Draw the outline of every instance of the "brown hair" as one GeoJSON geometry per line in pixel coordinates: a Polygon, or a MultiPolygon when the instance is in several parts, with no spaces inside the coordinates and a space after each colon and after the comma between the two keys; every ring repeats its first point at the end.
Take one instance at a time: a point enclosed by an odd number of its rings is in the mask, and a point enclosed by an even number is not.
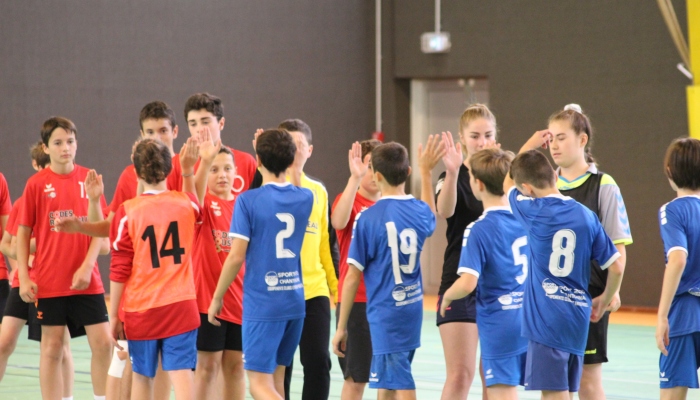
{"type": "Polygon", "coordinates": [[[469,162],[470,166],[470,170],[473,176],[483,182],[488,192],[499,197],[504,195],[503,184],[505,177],[509,172],[514,155],[512,152],[498,149],[484,149],[471,156],[469,162]]]}
{"type": "Polygon", "coordinates": [[[157,141],[152,139],[144,139],[138,143],[134,152],[133,160],[137,175],[139,177],[149,184],[154,185],[159,183],[165,180],[171,171],[172,167],[172,158],[169,148],[157,141]]]}
{"type": "Polygon", "coordinates": [[[223,145],[222,145],[217,155],[220,154],[226,154],[230,155],[235,165],[235,157],[232,151],[227,147],[223,145]]]}
{"type": "Polygon", "coordinates": [[[42,141],[39,141],[30,147],[30,155],[32,160],[35,161],[37,166],[41,168],[44,168],[50,164],[50,156],[44,152],[44,145],[42,141]]]}
{"type": "Polygon", "coordinates": [[[567,121],[577,135],[584,133],[587,135],[588,139],[584,150],[587,163],[597,164],[596,161],[591,152],[591,148],[593,143],[593,129],[589,119],[583,112],[581,108],[578,104],[569,104],[562,110],[550,116],[549,123],[556,121],[567,121]]]}
{"type": "Polygon", "coordinates": [[[381,173],[389,185],[396,187],[404,183],[407,179],[409,172],[409,162],[408,153],[405,147],[399,143],[391,142],[376,147],[372,152],[372,165],[373,171],[381,173]]]}
{"type": "Polygon", "coordinates": [[[69,133],[73,133],[77,137],[77,130],[74,123],[70,120],[66,118],[58,116],[54,116],[45,121],[42,126],[40,133],[42,141],[44,145],[48,146],[50,138],[54,130],[58,128],[62,128],[69,133]]]}
{"type": "Polygon", "coordinates": [[[679,189],[700,190],[700,140],[693,138],[680,138],[673,141],[668,148],[664,160],[664,168],[667,176],[679,189]]]}
{"type": "Polygon", "coordinates": [[[381,141],[374,139],[368,139],[370,140],[365,140],[361,142],[360,141],[361,149],[361,155],[363,162],[367,155],[372,153],[372,152],[377,146],[381,145],[381,141]]]}
{"type": "Polygon", "coordinates": [[[140,128],[143,129],[143,122],[148,119],[165,119],[170,120],[171,128],[175,128],[177,124],[175,119],[175,115],[173,111],[165,102],[159,101],[154,101],[149,103],[143,107],[140,113],[139,120],[140,128]]]}
{"type": "Polygon", "coordinates": [[[209,112],[211,112],[219,122],[223,116],[224,108],[221,99],[215,96],[205,92],[206,93],[197,93],[189,97],[186,103],[184,111],[185,120],[187,120],[189,111],[198,110],[204,109],[209,112]]]}
{"type": "Polygon", "coordinates": [[[279,124],[278,128],[286,130],[288,132],[301,132],[305,137],[309,145],[313,144],[312,143],[312,133],[310,128],[308,124],[303,121],[299,119],[287,119],[279,124]]]}
{"type": "Polygon", "coordinates": [[[489,121],[496,127],[497,125],[496,119],[494,115],[486,105],[478,103],[474,103],[467,107],[460,118],[459,124],[460,134],[467,127],[469,123],[476,119],[483,118],[489,121]]]}
{"type": "Polygon", "coordinates": [[[270,172],[277,176],[281,173],[284,173],[290,165],[294,162],[296,151],[296,146],[292,137],[286,130],[278,129],[270,129],[263,132],[256,140],[256,151],[257,155],[260,159],[261,164],[270,172]]]}
{"type": "Polygon", "coordinates": [[[513,159],[510,170],[510,175],[517,185],[521,185],[525,183],[529,184],[539,189],[544,189],[555,186],[557,177],[555,172],[546,156],[537,150],[531,150],[519,154],[513,159]]]}

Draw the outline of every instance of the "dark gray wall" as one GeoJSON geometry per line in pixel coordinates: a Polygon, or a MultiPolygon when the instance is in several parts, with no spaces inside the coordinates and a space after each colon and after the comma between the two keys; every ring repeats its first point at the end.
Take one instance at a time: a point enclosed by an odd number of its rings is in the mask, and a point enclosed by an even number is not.
{"type": "MultiPolygon", "coordinates": [[[[672,138],[687,135],[687,112],[684,87],[690,82],[676,70],[675,66],[680,60],[655,2],[630,0],[611,2],[606,1],[544,0],[489,2],[470,0],[442,0],[442,26],[452,35],[453,51],[444,55],[427,55],[420,53],[420,33],[433,30],[433,2],[395,0],[385,7],[384,25],[392,29],[393,80],[385,84],[392,95],[384,98],[385,108],[394,112],[385,122],[385,129],[392,132],[391,137],[407,140],[408,108],[394,106],[407,101],[406,81],[411,78],[444,78],[486,76],[489,80],[490,104],[498,119],[501,141],[505,148],[517,150],[534,131],[545,128],[548,116],[570,102],[580,103],[591,118],[595,130],[593,151],[603,169],[615,178],[626,201],[635,243],[628,248],[628,262],[622,293],[623,305],[657,306],[665,261],[656,216],[659,207],[674,196],[662,172],[661,164],[664,151],[672,138]]],[[[687,25],[684,1],[673,1],[681,23],[687,25]]]]}
{"type": "Polygon", "coordinates": [[[138,114],[142,106],[151,100],[162,99],[175,109],[181,132],[176,144],[177,149],[189,134],[182,113],[188,95],[206,90],[223,98],[227,123],[222,136],[225,144],[250,152],[254,129],[276,126],[283,118],[298,117],[308,122],[314,132],[314,154],[307,165],[307,172],[325,181],[331,197],[343,190],[348,174],[345,154],[352,141],[367,138],[374,127],[373,63],[374,5],[366,0],[316,1],[312,0],[186,1],[153,0],[149,1],[70,1],[59,2],[3,1],[0,8],[0,171],[7,176],[13,200],[20,195],[27,178],[32,174],[27,149],[32,142],[38,140],[41,123],[52,114],[71,117],[78,127],[78,163],[103,172],[109,201],[121,170],[128,164],[131,146],[138,133],[138,114]]]}

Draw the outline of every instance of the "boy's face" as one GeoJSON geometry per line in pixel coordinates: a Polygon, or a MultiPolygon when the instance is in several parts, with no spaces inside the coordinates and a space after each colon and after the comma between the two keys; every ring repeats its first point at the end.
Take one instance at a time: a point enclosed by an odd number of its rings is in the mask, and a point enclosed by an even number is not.
{"type": "Polygon", "coordinates": [[[192,110],[188,112],[187,118],[187,122],[190,134],[193,137],[201,137],[207,127],[214,142],[220,140],[221,136],[221,132],[224,128],[225,123],[225,119],[223,116],[218,122],[215,115],[205,109],[198,110],[192,110]]]}
{"type": "Polygon", "coordinates": [[[52,164],[59,164],[64,165],[73,163],[77,150],[77,140],[73,132],[69,132],[58,126],[51,134],[48,146],[44,145],[44,152],[49,155],[52,164]]]}
{"type": "Polygon", "coordinates": [[[174,141],[177,138],[178,126],[172,127],[169,119],[147,119],[141,122],[141,131],[140,131],[142,139],[153,139],[162,143],[172,150],[174,141]]]}
{"type": "Polygon", "coordinates": [[[313,145],[309,145],[305,135],[301,132],[297,131],[288,132],[292,135],[297,149],[294,162],[294,165],[298,167],[303,167],[308,159],[310,158],[313,151],[313,145]]]}
{"type": "MultiPolygon", "coordinates": [[[[379,192],[379,188],[377,187],[376,183],[373,178],[373,173],[372,169],[368,169],[368,173],[366,173],[361,180],[360,185],[365,191],[371,194],[375,194],[379,192]]],[[[364,161],[367,162],[369,161],[371,166],[371,152],[365,156],[364,161]]]]}
{"type": "Polygon", "coordinates": [[[214,160],[209,171],[207,184],[210,191],[216,196],[225,199],[231,195],[234,182],[237,178],[235,166],[231,155],[224,153],[219,153],[214,160]]]}

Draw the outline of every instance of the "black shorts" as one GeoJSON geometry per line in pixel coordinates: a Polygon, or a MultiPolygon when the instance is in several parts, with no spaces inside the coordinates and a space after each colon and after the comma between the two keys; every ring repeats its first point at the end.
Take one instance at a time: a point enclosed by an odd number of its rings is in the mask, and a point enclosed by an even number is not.
{"type": "Polygon", "coordinates": [[[92,295],[78,295],[38,299],[35,303],[37,310],[36,316],[40,325],[51,326],[67,326],[72,325],[80,327],[104,323],[109,321],[104,296],[104,294],[94,294],[92,295]]]}
{"type": "Polygon", "coordinates": [[[437,321],[436,325],[439,326],[445,323],[454,322],[476,323],[476,298],[474,292],[466,297],[452,302],[445,313],[445,317],[442,317],[439,312],[443,296],[441,294],[438,298],[437,309],[437,321]]]}
{"type": "Polygon", "coordinates": [[[11,288],[7,297],[6,296],[5,304],[3,310],[3,319],[5,315],[6,316],[26,320],[28,320],[29,314],[29,304],[24,302],[21,298],[19,294],[19,288],[11,288]]]}
{"type": "MultiPolygon", "coordinates": [[[[8,279],[0,280],[0,322],[3,315],[10,292],[10,285],[8,279]]],[[[3,257],[1,253],[0,257],[3,257]]]]}
{"type": "MultiPolygon", "coordinates": [[[[19,288],[12,288],[10,292],[4,312],[4,316],[12,317],[27,321],[28,329],[28,339],[36,341],[41,341],[41,326],[37,317],[37,311],[34,303],[27,303],[22,300],[20,296],[20,292],[19,288]]],[[[67,325],[70,333],[71,338],[87,335],[83,326],[78,326],[69,321],[67,325]]]]}
{"type": "Polygon", "coordinates": [[[599,322],[589,324],[589,330],[586,347],[584,358],[584,364],[599,364],[608,362],[607,353],[607,338],[609,319],[609,312],[606,312],[599,322]]]}
{"type": "Polygon", "coordinates": [[[230,322],[225,320],[217,319],[221,324],[220,328],[208,322],[208,314],[200,314],[201,325],[198,329],[197,338],[197,350],[205,352],[215,352],[227,350],[236,351],[242,351],[242,331],[241,325],[230,322]]]}
{"type": "MultiPolygon", "coordinates": [[[[361,383],[368,383],[369,379],[372,360],[372,352],[371,337],[366,312],[366,303],[355,302],[353,305],[347,324],[348,335],[346,344],[345,357],[338,360],[345,379],[352,378],[354,382],[361,383]]],[[[340,313],[340,303],[338,303],[336,309],[336,327],[340,313]]]]}

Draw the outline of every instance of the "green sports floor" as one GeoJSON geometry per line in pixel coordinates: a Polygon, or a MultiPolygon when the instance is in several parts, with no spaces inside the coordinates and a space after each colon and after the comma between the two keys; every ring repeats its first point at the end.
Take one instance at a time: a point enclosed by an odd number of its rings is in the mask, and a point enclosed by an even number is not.
{"type": "MultiPolygon", "coordinates": [[[[658,399],[658,352],[655,345],[654,328],[650,326],[619,324],[611,324],[609,332],[609,357],[611,362],[604,366],[604,385],[608,399],[658,399]]],[[[418,399],[439,399],[445,376],[443,353],[438,331],[434,324],[435,312],[425,311],[422,334],[422,347],[417,351],[413,364],[413,373],[416,381],[418,399]]],[[[4,380],[0,384],[0,400],[40,399],[40,392],[38,375],[39,355],[38,343],[28,341],[24,331],[15,353],[11,356],[4,380]]],[[[88,400],[92,399],[89,371],[90,351],[85,337],[73,340],[72,344],[76,370],[74,398],[78,400],[84,399],[88,400]]],[[[342,377],[336,358],[333,356],[331,399],[339,399],[342,382],[342,377]]],[[[301,398],[302,374],[297,355],[292,386],[292,399],[301,398]]],[[[472,387],[470,398],[479,400],[483,389],[477,377],[472,387]]],[[[538,399],[540,394],[522,391],[519,396],[523,399],[538,399]]],[[[700,399],[700,390],[690,390],[688,399],[700,399]]],[[[365,399],[376,399],[376,392],[368,389],[365,393],[365,399]]]]}

